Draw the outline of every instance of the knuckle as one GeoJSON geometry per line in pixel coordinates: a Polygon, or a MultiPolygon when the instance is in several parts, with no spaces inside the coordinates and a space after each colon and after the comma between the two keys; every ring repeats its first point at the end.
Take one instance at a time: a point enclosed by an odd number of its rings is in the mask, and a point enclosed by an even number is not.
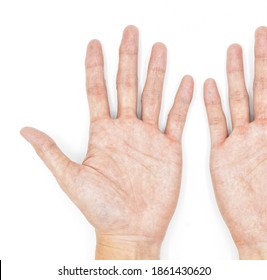
{"type": "Polygon", "coordinates": [[[137,86],[137,78],[136,76],[134,77],[129,76],[131,75],[126,75],[124,78],[122,75],[118,75],[118,77],[116,83],[117,88],[132,88],[136,86],[137,86]]]}
{"type": "Polygon", "coordinates": [[[56,143],[52,140],[48,141],[45,141],[40,147],[39,153],[44,154],[49,153],[54,150],[55,150],[56,146],[56,143]]]}
{"type": "Polygon", "coordinates": [[[121,45],[119,49],[119,54],[120,56],[124,56],[128,57],[127,56],[131,57],[132,56],[134,57],[138,55],[138,49],[133,45],[121,45]]]}
{"type": "Polygon", "coordinates": [[[217,126],[221,124],[224,120],[223,117],[218,117],[220,116],[216,117],[213,117],[209,119],[209,122],[210,126],[217,126]]]}
{"type": "Polygon", "coordinates": [[[239,102],[244,100],[244,98],[245,100],[247,96],[244,90],[236,89],[237,90],[230,91],[230,95],[233,102],[234,101],[239,102]]]}
{"type": "Polygon", "coordinates": [[[94,82],[96,83],[91,83],[86,85],[86,89],[89,95],[101,95],[105,92],[105,88],[106,88],[104,83],[100,83],[94,82]]]}
{"type": "Polygon", "coordinates": [[[185,114],[182,112],[175,112],[171,113],[171,118],[172,118],[174,122],[179,123],[180,123],[184,124],[186,120],[186,114],[185,114]]]}
{"type": "Polygon", "coordinates": [[[151,66],[149,70],[151,75],[155,76],[157,78],[161,78],[163,77],[165,73],[165,69],[161,67],[157,66],[151,66]]]}
{"type": "Polygon", "coordinates": [[[124,106],[119,113],[118,117],[121,117],[125,119],[131,119],[135,117],[136,115],[134,108],[130,106],[124,106]]]}
{"type": "Polygon", "coordinates": [[[92,74],[90,75],[97,73],[99,73],[103,71],[104,64],[102,61],[102,63],[98,61],[93,62],[92,60],[90,63],[86,63],[86,69],[88,72],[88,74],[92,74]]]}
{"type": "Polygon", "coordinates": [[[247,126],[245,125],[238,125],[233,129],[235,130],[237,134],[241,135],[245,135],[247,134],[249,130],[247,126]]]}
{"type": "Polygon", "coordinates": [[[157,86],[153,86],[149,88],[146,88],[144,94],[142,95],[142,99],[145,101],[151,102],[153,103],[154,101],[158,101],[161,96],[161,92],[162,92],[161,88],[155,87],[157,86]]]}

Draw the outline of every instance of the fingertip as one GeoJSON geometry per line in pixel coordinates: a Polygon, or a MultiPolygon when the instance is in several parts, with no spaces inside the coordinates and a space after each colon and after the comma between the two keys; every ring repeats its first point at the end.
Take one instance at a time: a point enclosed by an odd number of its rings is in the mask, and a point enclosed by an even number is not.
{"type": "MultiPolygon", "coordinates": [[[[227,52],[227,72],[228,74],[235,73],[233,74],[243,72],[243,60],[242,47],[238,44],[233,44],[229,46],[227,52]]],[[[235,77],[234,79],[236,79],[235,77]]],[[[229,76],[228,77],[229,79],[229,76]]]]}
{"type": "Polygon", "coordinates": [[[138,35],[139,31],[137,27],[134,25],[129,25],[125,27],[123,32],[125,36],[126,35],[138,35]]]}
{"type": "Polygon", "coordinates": [[[263,43],[265,44],[267,40],[267,27],[263,26],[262,26],[258,28],[257,28],[255,32],[255,40],[256,44],[260,44],[263,43]]]}
{"type": "Polygon", "coordinates": [[[165,44],[161,42],[156,42],[152,47],[152,49],[153,51],[158,53],[161,54],[165,54],[167,52],[167,48],[165,44]]]}
{"type": "Polygon", "coordinates": [[[137,27],[133,26],[134,25],[129,25],[124,29],[121,43],[120,48],[120,50],[119,50],[121,54],[125,53],[129,55],[130,54],[136,55],[138,51],[138,43],[139,33],[137,27]]]}
{"type": "Polygon", "coordinates": [[[158,72],[165,73],[166,69],[167,57],[167,53],[166,46],[162,43],[158,43],[160,42],[156,43],[155,43],[152,48],[150,60],[149,64],[149,68],[153,70],[158,72]]]}
{"type": "Polygon", "coordinates": [[[160,43],[162,42],[158,42],[154,44],[152,48],[152,55],[154,59],[159,59],[164,61],[164,63],[166,63],[167,57],[167,49],[165,45],[166,44],[160,43]]]}
{"type": "Polygon", "coordinates": [[[136,26],[133,25],[129,25],[124,29],[123,34],[123,39],[122,43],[135,44],[138,40],[139,31],[138,30],[136,26]]]}
{"type": "Polygon", "coordinates": [[[102,48],[101,42],[99,40],[95,39],[94,39],[90,41],[87,46],[87,50],[85,62],[86,67],[89,68],[99,65],[103,65],[102,48]]]}
{"type": "Polygon", "coordinates": [[[43,148],[44,145],[42,144],[41,146],[40,142],[41,144],[40,140],[48,139],[53,140],[43,132],[35,128],[31,127],[25,127],[20,130],[20,133],[25,140],[28,141],[35,149],[39,148],[37,149],[43,148]]]}
{"type": "Polygon", "coordinates": [[[240,45],[236,43],[233,44],[232,44],[228,47],[227,51],[227,55],[230,56],[231,56],[242,53],[242,49],[241,45],[240,45]]]}
{"type": "Polygon", "coordinates": [[[213,78],[209,78],[205,80],[204,84],[204,88],[207,88],[205,89],[210,88],[211,88],[215,86],[216,86],[216,82],[213,78]]]}
{"type": "Polygon", "coordinates": [[[194,85],[194,80],[192,76],[187,74],[188,75],[183,76],[182,81],[184,83],[191,86],[192,88],[194,85]]]}
{"type": "Polygon", "coordinates": [[[265,26],[262,26],[258,27],[255,31],[255,35],[256,37],[263,34],[264,35],[266,35],[267,33],[267,27],[265,26]]]}
{"type": "Polygon", "coordinates": [[[24,127],[20,129],[20,133],[23,137],[25,133],[25,130],[27,130],[27,127],[24,127]]]}
{"type": "Polygon", "coordinates": [[[32,132],[37,131],[35,128],[29,127],[23,127],[20,131],[21,136],[24,137],[28,142],[31,138],[32,132]]]}
{"type": "Polygon", "coordinates": [[[38,142],[39,139],[47,138],[51,139],[48,135],[41,131],[35,128],[31,127],[25,127],[20,130],[21,135],[28,141],[32,143],[38,142]]]}
{"type": "Polygon", "coordinates": [[[20,134],[26,141],[27,139],[27,128],[25,127],[21,129],[20,130],[20,134]]]}
{"type": "Polygon", "coordinates": [[[93,49],[91,48],[96,48],[101,47],[101,42],[97,39],[94,39],[90,40],[88,44],[88,48],[93,49]]]}
{"type": "Polygon", "coordinates": [[[218,103],[220,99],[219,98],[216,81],[212,78],[209,78],[205,80],[204,85],[204,100],[206,105],[213,104],[214,104],[218,103]]]}
{"type": "Polygon", "coordinates": [[[193,95],[194,85],[194,81],[192,76],[190,75],[186,75],[182,78],[181,82],[180,87],[181,96],[185,102],[190,103],[192,99],[193,95]]]}
{"type": "Polygon", "coordinates": [[[267,55],[267,27],[262,26],[258,28],[257,28],[255,32],[255,54],[256,58],[262,58],[266,59],[267,55]]]}
{"type": "Polygon", "coordinates": [[[96,39],[92,39],[91,42],[90,40],[87,46],[87,56],[92,54],[93,55],[94,55],[100,51],[101,51],[102,47],[101,43],[100,41],[96,39]]]}

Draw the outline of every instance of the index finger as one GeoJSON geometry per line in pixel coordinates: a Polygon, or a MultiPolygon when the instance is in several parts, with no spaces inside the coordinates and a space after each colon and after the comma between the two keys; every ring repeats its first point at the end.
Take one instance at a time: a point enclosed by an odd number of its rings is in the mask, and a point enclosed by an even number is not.
{"type": "Polygon", "coordinates": [[[86,84],[87,94],[90,112],[90,121],[93,122],[100,119],[109,118],[110,116],[109,108],[106,89],[104,74],[104,64],[101,43],[97,40],[93,40],[88,44],[85,64],[86,68],[86,84]]]}

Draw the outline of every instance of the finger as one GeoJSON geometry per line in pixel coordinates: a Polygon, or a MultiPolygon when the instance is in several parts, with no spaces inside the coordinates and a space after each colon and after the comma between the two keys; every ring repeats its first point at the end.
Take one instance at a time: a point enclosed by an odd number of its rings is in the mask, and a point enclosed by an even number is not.
{"type": "Polygon", "coordinates": [[[167,54],[165,45],[161,43],[158,43],[153,46],[149,63],[147,77],[145,85],[142,96],[142,121],[155,125],[157,125],[160,111],[161,100],[163,87],[164,78],[166,69],[166,56],[167,54]]]}
{"type": "Polygon", "coordinates": [[[204,86],[204,99],[207,113],[210,130],[211,140],[211,145],[214,146],[221,144],[226,138],[227,136],[227,128],[225,116],[222,107],[220,98],[216,84],[216,83],[213,79],[209,79],[205,81],[204,86]]]}
{"type": "Polygon", "coordinates": [[[170,137],[176,140],[180,140],[182,135],[182,133],[186,118],[189,107],[190,104],[192,99],[194,86],[193,78],[190,76],[185,76],[182,80],[181,82],[175,98],[174,103],[170,111],[167,122],[165,133],[170,137]]]}
{"type": "Polygon", "coordinates": [[[267,27],[261,27],[256,30],[255,37],[255,67],[254,90],[254,109],[255,119],[267,119],[267,27]]]}
{"type": "Polygon", "coordinates": [[[118,104],[118,117],[135,117],[137,108],[137,93],[138,89],[137,72],[138,50],[138,31],[136,27],[132,26],[128,26],[124,30],[119,52],[119,63],[117,77],[118,104]]]}
{"type": "Polygon", "coordinates": [[[231,113],[232,124],[233,128],[239,126],[249,123],[249,102],[248,95],[245,83],[244,75],[242,54],[242,50],[240,46],[235,44],[228,47],[227,58],[227,73],[229,92],[230,109],[231,113]]]}
{"type": "Polygon", "coordinates": [[[78,165],[70,160],[58,147],[54,141],[48,136],[44,133],[34,128],[26,127],[21,130],[21,134],[33,147],[39,156],[53,174],[59,183],[64,183],[60,185],[63,187],[65,186],[64,181],[66,179],[66,175],[71,172],[75,171],[78,165]]]}
{"type": "Polygon", "coordinates": [[[87,95],[89,104],[90,112],[90,121],[93,122],[97,120],[102,119],[109,118],[110,116],[109,108],[106,89],[104,74],[104,66],[102,50],[100,42],[96,40],[92,40],[88,45],[85,63],[86,69],[86,83],[87,95]]]}

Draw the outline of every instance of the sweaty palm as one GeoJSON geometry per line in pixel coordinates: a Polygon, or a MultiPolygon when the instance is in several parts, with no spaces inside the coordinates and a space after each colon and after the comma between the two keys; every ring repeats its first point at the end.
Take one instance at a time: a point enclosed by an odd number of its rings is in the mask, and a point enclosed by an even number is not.
{"type": "Polygon", "coordinates": [[[91,122],[88,152],[82,165],[73,162],[66,157],[49,137],[43,133],[31,128],[22,129],[23,136],[30,142],[53,173],[63,189],[81,210],[88,220],[96,229],[98,243],[112,248],[116,242],[129,243],[148,242],[160,246],[177,203],[180,185],[182,163],[181,146],[181,136],[188,108],[192,97],[193,83],[191,77],[185,77],[180,86],[168,118],[165,134],[158,129],[158,121],[163,83],[166,65],[166,47],[160,43],[155,44],[152,50],[145,87],[142,96],[142,120],[138,119],[136,115],[137,99],[137,71],[138,33],[135,27],[130,26],[125,29],[120,48],[120,58],[117,79],[118,103],[118,119],[111,119],[109,109],[104,77],[102,52],[100,43],[94,40],[89,43],[87,51],[86,62],[87,91],[90,110],[90,118],[91,122]]]}
{"type": "Polygon", "coordinates": [[[237,246],[241,258],[266,258],[267,246],[267,153],[267,34],[267,28],[259,28],[256,33],[255,50],[254,109],[254,121],[250,123],[249,110],[249,101],[244,79],[243,71],[242,52],[240,47],[236,45],[231,46],[228,51],[227,69],[228,77],[231,114],[233,129],[232,133],[228,136],[225,119],[221,106],[220,100],[216,86],[213,80],[208,80],[205,85],[205,99],[210,126],[212,147],[211,152],[211,174],[219,207],[237,246]]]}

